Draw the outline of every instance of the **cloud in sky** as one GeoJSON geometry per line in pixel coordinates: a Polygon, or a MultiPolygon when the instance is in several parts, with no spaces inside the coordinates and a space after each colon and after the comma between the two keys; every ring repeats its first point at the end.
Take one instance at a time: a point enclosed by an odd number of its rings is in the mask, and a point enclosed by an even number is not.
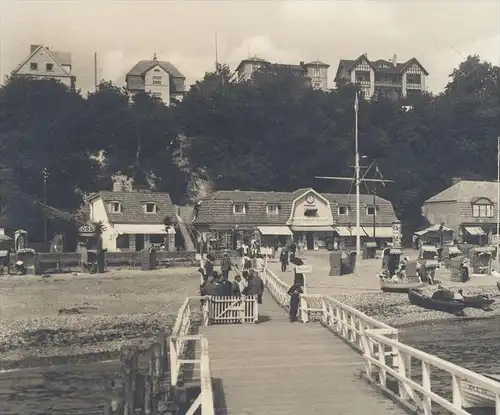
{"type": "Polygon", "coordinates": [[[98,52],[98,76],[123,85],[125,73],[139,60],[151,59],[155,52],[159,59],[171,61],[186,77],[189,84],[201,78],[205,72],[213,69],[215,60],[214,33],[218,33],[218,59],[235,68],[241,59],[255,55],[274,62],[295,63],[319,59],[330,64],[329,81],[331,86],[339,59],[355,58],[366,52],[371,59],[392,57],[395,53],[402,62],[414,56],[431,72],[427,83],[434,93],[443,89],[451,72],[467,55],[476,53],[496,64],[500,64],[500,17],[499,2],[492,0],[478,0],[471,2],[460,0],[432,0],[399,1],[391,0],[255,1],[162,0],[155,1],[31,0],[0,0],[0,76],[6,76],[29,52],[29,45],[42,43],[54,50],[72,52],[74,73],[78,87],[87,90],[93,88],[93,54],[98,52]]]}

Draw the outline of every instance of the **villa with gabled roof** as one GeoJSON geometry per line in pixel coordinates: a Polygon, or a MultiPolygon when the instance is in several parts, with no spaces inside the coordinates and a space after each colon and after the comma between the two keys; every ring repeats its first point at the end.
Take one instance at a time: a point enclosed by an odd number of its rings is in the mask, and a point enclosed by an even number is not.
{"type": "Polygon", "coordinates": [[[152,60],[142,60],[135,64],[126,75],[126,89],[133,94],[140,92],[145,92],[150,93],[157,98],[161,99],[165,105],[170,105],[172,99],[182,100],[186,92],[185,85],[185,77],[174,65],[167,61],[162,61],[157,59],[155,53],[152,60]]]}
{"type": "Polygon", "coordinates": [[[414,57],[404,62],[398,62],[395,54],[392,59],[384,59],[370,60],[366,54],[362,54],[358,58],[350,60],[342,59],[339,63],[334,81],[338,83],[342,81],[346,81],[360,86],[365,98],[369,99],[375,96],[397,99],[416,93],[426,92],[426,78],[429,74],[419,61],[414,57]]]}
{"type": "Polygon", "coordinates": [[[12,73],[14,75],[25,75],[40,79],[54,79],[59,81],[74,90],[76,79],[72,74],[71,53],[53,51],[43,45],[31,45],[30,49],[30,53],[18,66],[12,73]]]}

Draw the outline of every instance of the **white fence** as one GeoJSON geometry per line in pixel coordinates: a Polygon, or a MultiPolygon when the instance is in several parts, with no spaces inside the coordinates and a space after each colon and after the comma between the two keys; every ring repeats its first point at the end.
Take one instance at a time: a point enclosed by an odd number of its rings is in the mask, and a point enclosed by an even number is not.
{"type": "Polygon", "coordinates": [[[229,297],[213,296],[207,299],[209,311],[209,324],[232,323],[254,323],[258,321],[258,304],[256,296],[233,296],[229,297]]]}
{"type": "MultiPolygon", "coordinates": [[[[365,374],[369,380],[409,408],[416,409],[425,415],[432,415],[433,403],[447,410],[452,414],[465,415],[470,413],[462,408],[470,403],[464,393],[463,382],[467,382],[474,388],[480,389],[483,395],[489,394],[495,408],[495,414],[500,415],[500,383],[432,355],[399,342],[398,337],[398,330],[330,297],[323,295],[309,295],[303,294],[300,303],[300,317],[305,324],[314,316],[326,327],[362,353],[365,363],[365,374]],[[449,397],[442,392],[436,393],[437,383],[445,381],[452,385],[449,397]],[[389,376],[398,386],[395,394],[389,386],[389,376]]],[[[270,270],[265,269],[265,278],[267,289],[276,301],[286,309],[289,305],[288,285],[270,270]]]]}
{"type": "MultiPolygon", "coordinates": [[[[188,297],[184,302],[178,312],[175,324],[170,337],[170,368],[171,374],[170,379],[172,387],[176,385],[184,367],[189,364],[194,365],[195,370],[198,369],[200,378],[200,394],[185,415],[193,415],[200,407],[203,415],[214,415],[214,402],[208,350],[208,341],[203,335],[190,335],[193,320],[197,317],[193,311],[198,310],[204,297],[188,297]],[[200,359],[186,359],[187,346],[189,341],[194,341],[199,343],[200,353],[200,359]]],[[[202,306],[202,323],[207,326],[209,313],[208,302],[204,301],[202,306]]]]}

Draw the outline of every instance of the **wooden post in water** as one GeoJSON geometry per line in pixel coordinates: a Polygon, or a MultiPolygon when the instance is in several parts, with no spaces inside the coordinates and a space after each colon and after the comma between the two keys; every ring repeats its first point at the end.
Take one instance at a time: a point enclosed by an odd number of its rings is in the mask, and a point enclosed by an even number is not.
{"type": "Polygon", "coordinates": [[[151,372],[150,375],[152,377],[153,387],[153,392],[156,397],[161,391],[161,381],[163,377],[163,372],[161,350],[161,345],[158,343],[154,343],[151,348],[151,360],[153,364],[150,367],[151,372]]]}
{"type": "Polygon", "coordinates": [[[137,347],[131,347],[129,346],[122,349],[121,360],[121,375],[123,380],[124,404],[124,408],[123,415],[135,415],[135,402],[136,380],[138,365],[138,351],[137,347]]]}
{"type": "Polygon", "coordinates": [[[153,393],[153,383],[150,375],[145,375],[144,402],[144,415],[156,415],[157,411],[156,412],[155,399],[153,393]]]}
{"type": "Polygon", "coordinates": [[[108,382],[106,390],[109,390],[109,395],[106,403],[104,415],[123,415],[124,411],[124,402],[122,397],[120,388],[117,387],[114,381],[110,381],[112,382],[108,382]]]}

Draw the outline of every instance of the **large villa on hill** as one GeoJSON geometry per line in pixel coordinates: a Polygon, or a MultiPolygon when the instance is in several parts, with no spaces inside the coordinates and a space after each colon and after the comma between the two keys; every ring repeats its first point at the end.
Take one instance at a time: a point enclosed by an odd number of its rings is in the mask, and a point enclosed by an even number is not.
{"type": "MultiPolygon", "coordinates": [[[[292,236],[305,242],[308,249],[325,247],[327,239],[337,237],[348,245],[353,244],[356,236],[356,204],[355,195],[320,193],[311,188],[305,188],[290,192],[228,191],[218,191],[200,200],[195,207],[193,224],[199,232],[206,235],[222,249],[236,248],[237,242],[246,239],[258,239],[264,245],[270,246],[278,241],[284,242],[292,236]]],[[[397,219],[390,201],[376,196],[375,203],[372,195],[361,195],[361,237],[363,242],[373,239],[373,225],[375,220],[375,237],[378,243],[392,239],[392,225],[397,219]]]]}

